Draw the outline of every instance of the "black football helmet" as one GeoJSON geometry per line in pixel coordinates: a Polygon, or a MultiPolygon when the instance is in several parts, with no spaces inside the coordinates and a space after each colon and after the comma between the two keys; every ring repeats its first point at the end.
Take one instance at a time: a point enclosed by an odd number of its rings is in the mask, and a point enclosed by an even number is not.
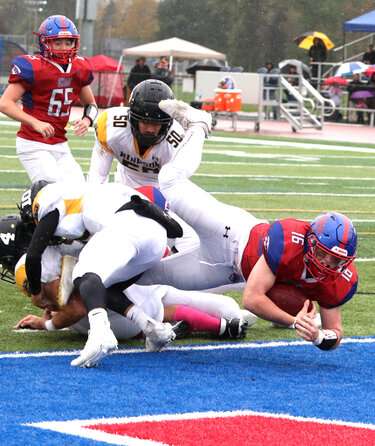
{"type": "Polygon", "coordinates": [[[34,225],[26,224],[22,222],[20,216],[15,215],[6,216],[0,217],[0,280],[3,280],[9,283],[15,283],[14,276],[14,271],[16,264],[22,255],[26,252],[31,240],[34,228],[34,225]]]}
{"type": "Polygon", "coordinates": [[[129,101],[129,119],[133,135],[137,140],[138,144],[143,148],[147,148],[160,142],[165,138],[172,123],[173,119],[166,113],[160,109],[158,105],[161,100],[170,99],[174,99],[174,95],[170,87],[160,80],[148,79],[136,85],[132,92],[129,101]],[[143,135],[139,130],[139,121],[147,121],[161,124],[161,128],[158,135],[143,135]]]}
{"type": "Polygon", "coordinates": [[[23,193],[21,198],[21,202],[18,206],[20,213],[21,218],[23,222],[27,224],[30,223],[34,223],[34,218],[32,210],[32,205],[35,198],[38,193],[42,188],[51,183],[45,180],[39,180],[32,183],[29,189],[28,189],[23,193]]]}

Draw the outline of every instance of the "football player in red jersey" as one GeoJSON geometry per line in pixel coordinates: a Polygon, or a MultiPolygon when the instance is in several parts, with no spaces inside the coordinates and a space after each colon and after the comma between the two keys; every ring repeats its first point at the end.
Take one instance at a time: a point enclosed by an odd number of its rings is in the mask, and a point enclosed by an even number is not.
{"type": "Polygon", "coordinates": [[[243,301],[245,308],[257,316],[285,326],[293,325],[301,338],[315,343],[320,349],[331,349],[339,344],[342,336],[341,305],[353,297],[357,289],[358,275],[353,262],[356,251],[357,238],[352,222],[346,217],[338,213],[323,214],[311,223],[294,219],[279,220],[270,225],[239,208],[222,203],[187,179],[187,171],[176,155],[174,160],[162,167],[159,177],[162,192],[178,215],[197,232],[200,239],[200,247],[192,252],[166,258],[142,276],[139,284],[160,283],[187,290],[220,288],[247,281],[244,292],[243,301]],[[297,315],[290,314],[277,306],[266,294],[276,284],[289,284],[303,293],[306,297],[305,305],[297,315]],[[322,322],[322,330],[315,324],[315,309],[309,310],[310,300],[319,303],[322,322]]]}
{"type": "Polygon", "coordinates": [[[97,110],[94,97],[90,87],[93,77],[89,63],[78,54],[80,36],[73,22],[65,16],[55,15],[44,20],[37,34],[41,54],[17,56],[12,62],[9,84],[0,100],[0,111],[12,118],[21,122],[16,141],[17,153],[32,182],[38,180],[57,181],[61,180],[84,181],[82,170],[73,157],[67,143],[66,130],[72,105],[78,98],[85,108],[82,118],[75,121],[73,128],[75,135],[83,136],[96,118],[97,110]],[[19,108],[17,103],[21,99],[23,108],[19,108]]]}
{"type": "Polygon", "coordinates": [[[244,251],[241,265],[244,276],[248,277],[243,296],[244,306],[259,317],[285,325],[293,325],[298,335],[323,350],[329,350],[338,346],[342,337],[341,306],[353,297],[357,289],[358,275],[353,262],[356,254],[357,236],[352,222],[345,216],[335,211],[318,216],[312,223],[294,219],[278,220],[264,230],[262,255],[255,263],[250,251],[244,251]],[[301,311],[294,317],[279,308],[266,294],[277,283],[286,283],[297,287],[307,298],[301,311]],[[322,330],[314,323],[315,308],[309,310],[310,300],[318,302],[322,321],[322,330]]]}

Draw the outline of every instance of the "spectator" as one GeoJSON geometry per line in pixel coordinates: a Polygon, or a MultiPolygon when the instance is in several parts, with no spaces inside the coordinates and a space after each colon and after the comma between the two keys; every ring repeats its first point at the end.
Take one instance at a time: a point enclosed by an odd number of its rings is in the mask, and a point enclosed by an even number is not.
{"type": "MultiPolygon", "coordinates": [[[[266,62],[265,65],[256,71],[260,74],[269,74],[269,76],[264,76],[263,81],[263,100],[268,101],[276,101],[276,92],[278,85],[278,79],[279,69],[275,68],[272,62],[266,62]]],[[[274,120],[278,119],[278,108],[275,106],[272,107],[273,117],[274,120]]]]}
{"type": "Polygon", "coordinates": [[[131,70],[127,79],[127,86],[130,94],[134,87],[144,80],[150,78],[151,72],[150,68],[146,63],[146,59],[143,57],[139,57],[135,62],[135,64],[131,70]]]}
{"type": "MultiPolygon", "coordinates": [[[[290,84],[298,89],[299,83],[299,77],[296,66],[292,65],[290,65],[287,74],[286,79],[289,83],[290,84]]],[[[291,94],[290,94],[288,90],[285,90],[285,102],[287,102],[296,101],[295,97],[291,94]]]]}
{"type": "Polygon", "coordinates": [[[372,65],[375,64],[375,54],[374,45],[372,44],[371,43],[368,47],[368,51],[366,51],[363,55],[362,61],[366,64],[372,65]]]}
{"type": "Polygon", "coordinates": [[[315,63],[320,63],[326,61],[327,57],[327,49],[322,39],[315,37],[313,40],[313,44],[309,50],[310,63],[312,63],[312,79],[316,86],[317,82],[317,79],[321,77],[321,73],[319,69],[320,65],[315,63]]]}
{"type": "Polygon", "coordinates": [[[164,56],[163,55],[155,65],[154,68],[155,68],[153,77],[164,82],[165,83],[169,86],[173,83],[173,75],[170,69],[168,61],[166,57],[164,56]]]}
{"type": "MultiPolygon", "coordinates": [[[[367,90],[366,84],[361,80],[360,74],[355,73],[350,83],[347,88],[349,95],[349,101],[353,103],[354,107],[359,110],[367,108],[366,100],[365,95],[359,95],[356,93],[367,90]]],[[[356,111],[357,119],[357,124],[364,124],[364,115],[363,111],[356,111]]]]}
{"type": "Polygon", "coordinates": [[[218,88],[225,89],[236,89],[234,81],[230,76],[224,76],[226,77],[222,78],[218,84],[218,88]]]}
{"type": "MultiPolygon", "coordinates": [[[[375,109],[375,72],[374,72],[369,79],[367,84],[368,88],[368,91],[372,93],[374,95],[366,99],[367,107],[367,108],[371,109],[375,109]]],[[[370,120],[369,118],[369,122],[371,122],[370,120]]]]}

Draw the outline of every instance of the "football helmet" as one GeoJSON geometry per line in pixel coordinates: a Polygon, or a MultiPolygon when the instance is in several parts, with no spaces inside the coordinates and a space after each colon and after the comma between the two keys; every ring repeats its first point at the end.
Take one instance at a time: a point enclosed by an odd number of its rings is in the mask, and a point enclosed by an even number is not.
{"type": "Polygon", "coordinates": [[[10,215],[8,216],[0,217],[0,279],[10,283],[15,283],[14,276],[14,270],[18,261],[27,250],[31,240],[33,232],[33,226],[23,223],[18,215],[10,215]]]}
{"type": "Polygon", "coordinates": [[[160,80],[148,79],[136,85],[132,92],[129,101],[129,118],[132,132],[137,141],[142,148],[146,148],[161,142],[166,136],[172,124],[173,120],[170,116],[159,108],[159,101],[167,99],[174,99],[174,95],[170,87],[160,80]],[[148,121],[154,123],[160,124],[161,128],[158,135],[146,135],[141,133],[139,129],[139,121],[148,121]]]}
{"type": "Polygon", "coordinates": [[[310,273],[317,279],[322,279],[330,275],[336,275],[341,273],[355,259],[357,244],[357,236],[356,231],[350,219],[344,215],[336,212],[331,212],[319,216],[311,222],[311,229],[307,235],[307,251],[305,255],[305,262],[310,273]]]}
{"type": "Polygon", "coordinates": [[[79,49],[80,36],[74,23],[68,18],[62,15],[53,15],[45,19],[42,23],[37,33],[34,33],[38,36],[40,51],[41,55],[56,62],[66,64],[71,62],[77,54],[79,49]],[[52,48],[51,41],[57,39],[64,39],[73,39],[74,45],[71,49],[61,50],[52,48]]]}
{"type": "Polygon", "coordinates": [[[151,201],[149,202],[156,204],[160,209],[165,210],[169,207],[168,206],[166,200],[164,196],[159,189],[153,186],[145,185],[146,186],[141,186],[136,188],[135,190],[136,190],[145,196],[151,201]]]}
{"type": "Polygon", "coordinates": [[[47,185],[51,183],[45,180],[39,180],[32,183],[29,189],[28,189],[23,193],[21,198],[21,202],[18,206],[20,213],[21,219],[24,223],[28,224],[35,223],[35,219],[33,214],[33,210],[32,206],[35,198],[39,191],[47,185]]]}

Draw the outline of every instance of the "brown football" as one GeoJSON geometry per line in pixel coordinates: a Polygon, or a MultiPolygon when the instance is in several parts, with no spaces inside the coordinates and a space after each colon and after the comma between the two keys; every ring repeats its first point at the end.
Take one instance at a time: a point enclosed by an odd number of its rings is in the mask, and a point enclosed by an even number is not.
{"type": "MultiPolygon", "coordinates": [[[[275,284],[266,294],[276,305],[284,311],[294,316],[301,310],[306,299],[309,299],[303,293],[300,289],[293,285],[281,284],[275,284]]],[[[312,308],[312,304],[310,302],[309,310],[313,309],[312,308]]]]}

